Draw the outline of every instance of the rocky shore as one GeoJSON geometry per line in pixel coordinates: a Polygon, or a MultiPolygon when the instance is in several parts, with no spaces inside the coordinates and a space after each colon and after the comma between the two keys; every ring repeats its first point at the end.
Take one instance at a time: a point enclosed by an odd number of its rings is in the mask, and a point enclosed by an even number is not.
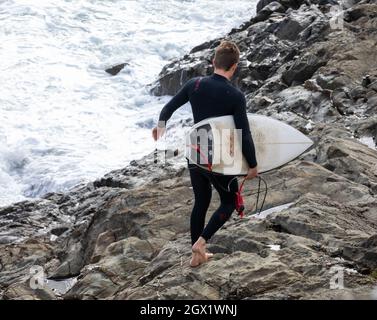
{"type": "MultiPolygon", "coordinates": [[[[78,186],[66,193],[51,193],[38,200],[20,202],[0,209],[0,299],[377,299],[377,1],[344,1],[341,11],[335,0],[262,0],[258,3],[256,16],[220,39],[215,39],[193,48],[189,54],[166,65],[150,88],[154,95],[175,94],[183,83],[193,76],[210,74],[213,50],[223,38],[235,41],[241,49],[241,63],[233,82],[246,94],[249,112],[267,115],[284,121],[306,134],[316,143],[314,147],[284,167],[263,175],[269,186],[264,209],[271,209],[270,214],[255,215],[253,211],[257,181],[248,182],[245,192],[247,213],[242,220],[235,213],[227,223],[208,243],[208,250],[215,254],[213,260],[197,268],[189,268],[190,246],[189,221],[193,198],[187,170],[181,156],[173,157],[165,163],[154,163],[154,154],[132,162],[126,168],[114,171],[92,183],[78,186]],[[343,288],[332,285],[334,277],[341,271],[343,288]],[[44,269],[34,274],[33,265],[44,269]]],[[[216,207],[218,199],[215,192],[211,210],[216,207]]]]}

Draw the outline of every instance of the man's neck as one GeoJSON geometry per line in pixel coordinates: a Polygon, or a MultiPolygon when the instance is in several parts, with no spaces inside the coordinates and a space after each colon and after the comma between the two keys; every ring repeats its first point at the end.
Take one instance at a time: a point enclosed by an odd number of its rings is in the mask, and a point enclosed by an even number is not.
{"type": "Polygon", "coordinates": [[[230,81],[231,80],[231,76],[229,72],[223,71],[224,70],[215,69],[214,72],[215,73],[225,77],[230,81]]]}

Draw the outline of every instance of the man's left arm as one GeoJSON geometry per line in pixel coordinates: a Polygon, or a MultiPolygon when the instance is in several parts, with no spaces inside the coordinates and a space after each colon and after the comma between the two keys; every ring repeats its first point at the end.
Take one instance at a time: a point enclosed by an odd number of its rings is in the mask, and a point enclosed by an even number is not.
{"type": "Polygon", "coordinates": [[[247,118],[246,103],[246,99],[243,93],[241,93],[237,104],[235,104],[234,113],[233,115],[236,129],[240,129],[242,130],[241,134],[242,138],[242,151],[245,158],[250,168],[255,168],[257,165],[254,142],[251,134],[248,117],[247,118]]]}

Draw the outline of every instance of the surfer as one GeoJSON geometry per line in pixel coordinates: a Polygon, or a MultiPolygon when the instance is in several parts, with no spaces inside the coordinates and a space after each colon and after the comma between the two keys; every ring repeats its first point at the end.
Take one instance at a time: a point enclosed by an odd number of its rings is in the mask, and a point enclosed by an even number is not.
{"type": "MultiPolygon", "coordinates": [[[[233,115],[236,129],[242,129],[242,152],[249,166],[246,179],[251,179],[257,176],[257,164],[254,145],[246,112],[246,100],[244,95],[240,90],[233,86],[230,81],[238,65],[240,53],[239,49],[234,42],[223,40],[216,49],[213,60],[214,72],[211,76],[195,77],[187,81],[174,97],[164,106],[160,113],[158,126],[152,129],[153,140],[159,139],[164,133],[166,123],[178,108],[189,101],[192,108],[194,123],[208,118],[229,115],[233,115]]],[[[231,176],[216,176],[215,180],[212,173],[199,167],[192,163],[188,163],[189,172],[195,200],[190,219],[192,254],[190,265],[195,267],[207,261],[213,254],[206,251],[206,243],[215,233],[230,217],[236,207],[236,193],[238,189],[238,181],[231,176]],[[219,194],[221,203],[218,209],[214,212],[204,229],[206,214],[211,200],[212,192],[211,183],[219,194]]]]}

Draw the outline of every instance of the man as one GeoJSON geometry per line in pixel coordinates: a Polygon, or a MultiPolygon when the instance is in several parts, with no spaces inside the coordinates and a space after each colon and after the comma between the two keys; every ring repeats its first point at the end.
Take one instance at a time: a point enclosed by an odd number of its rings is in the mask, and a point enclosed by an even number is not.
{"type": "MultiPolygon", "coordinates": [[[[257,164],[254,145],[250,130],[246,112],[246,100],[244,94],[238,89],[234,87],[230,81],[238,65],[240,52],[236,44],[230,41],[222,41],[215,51],[215,55],[213,59],[214,73],[209,76],[202,77],[199,82],[199,77],[195,77],[187,81],[175,96],[165,105],[160,114],[158,127],[153,128],[152,135],[155,140],[161,137],[165,129],[165,125],[172,115],[174,111],[190,100],[195,124],[205,118],[233,115],[236,128],[242,130],[242,152],[249,165],[249,169],[246,179],[251,179],[257,176],[257,164]]],[[[188,164],[195,200],[190,220],[192,249],[192,258],[189,265],[195,267],[207,261],[213,254],[206,252],[206,243],[213,235],[229,218],[235,209],[238,186],[237,180],[230,176],[213,176],[210,172],[188,162],[188,164]],[[211,183],[219,194],[221,202],[220,206],[213,214],[205,228],[204,227],[206,214],[211,200],[212,189],[211,183]]]]}

